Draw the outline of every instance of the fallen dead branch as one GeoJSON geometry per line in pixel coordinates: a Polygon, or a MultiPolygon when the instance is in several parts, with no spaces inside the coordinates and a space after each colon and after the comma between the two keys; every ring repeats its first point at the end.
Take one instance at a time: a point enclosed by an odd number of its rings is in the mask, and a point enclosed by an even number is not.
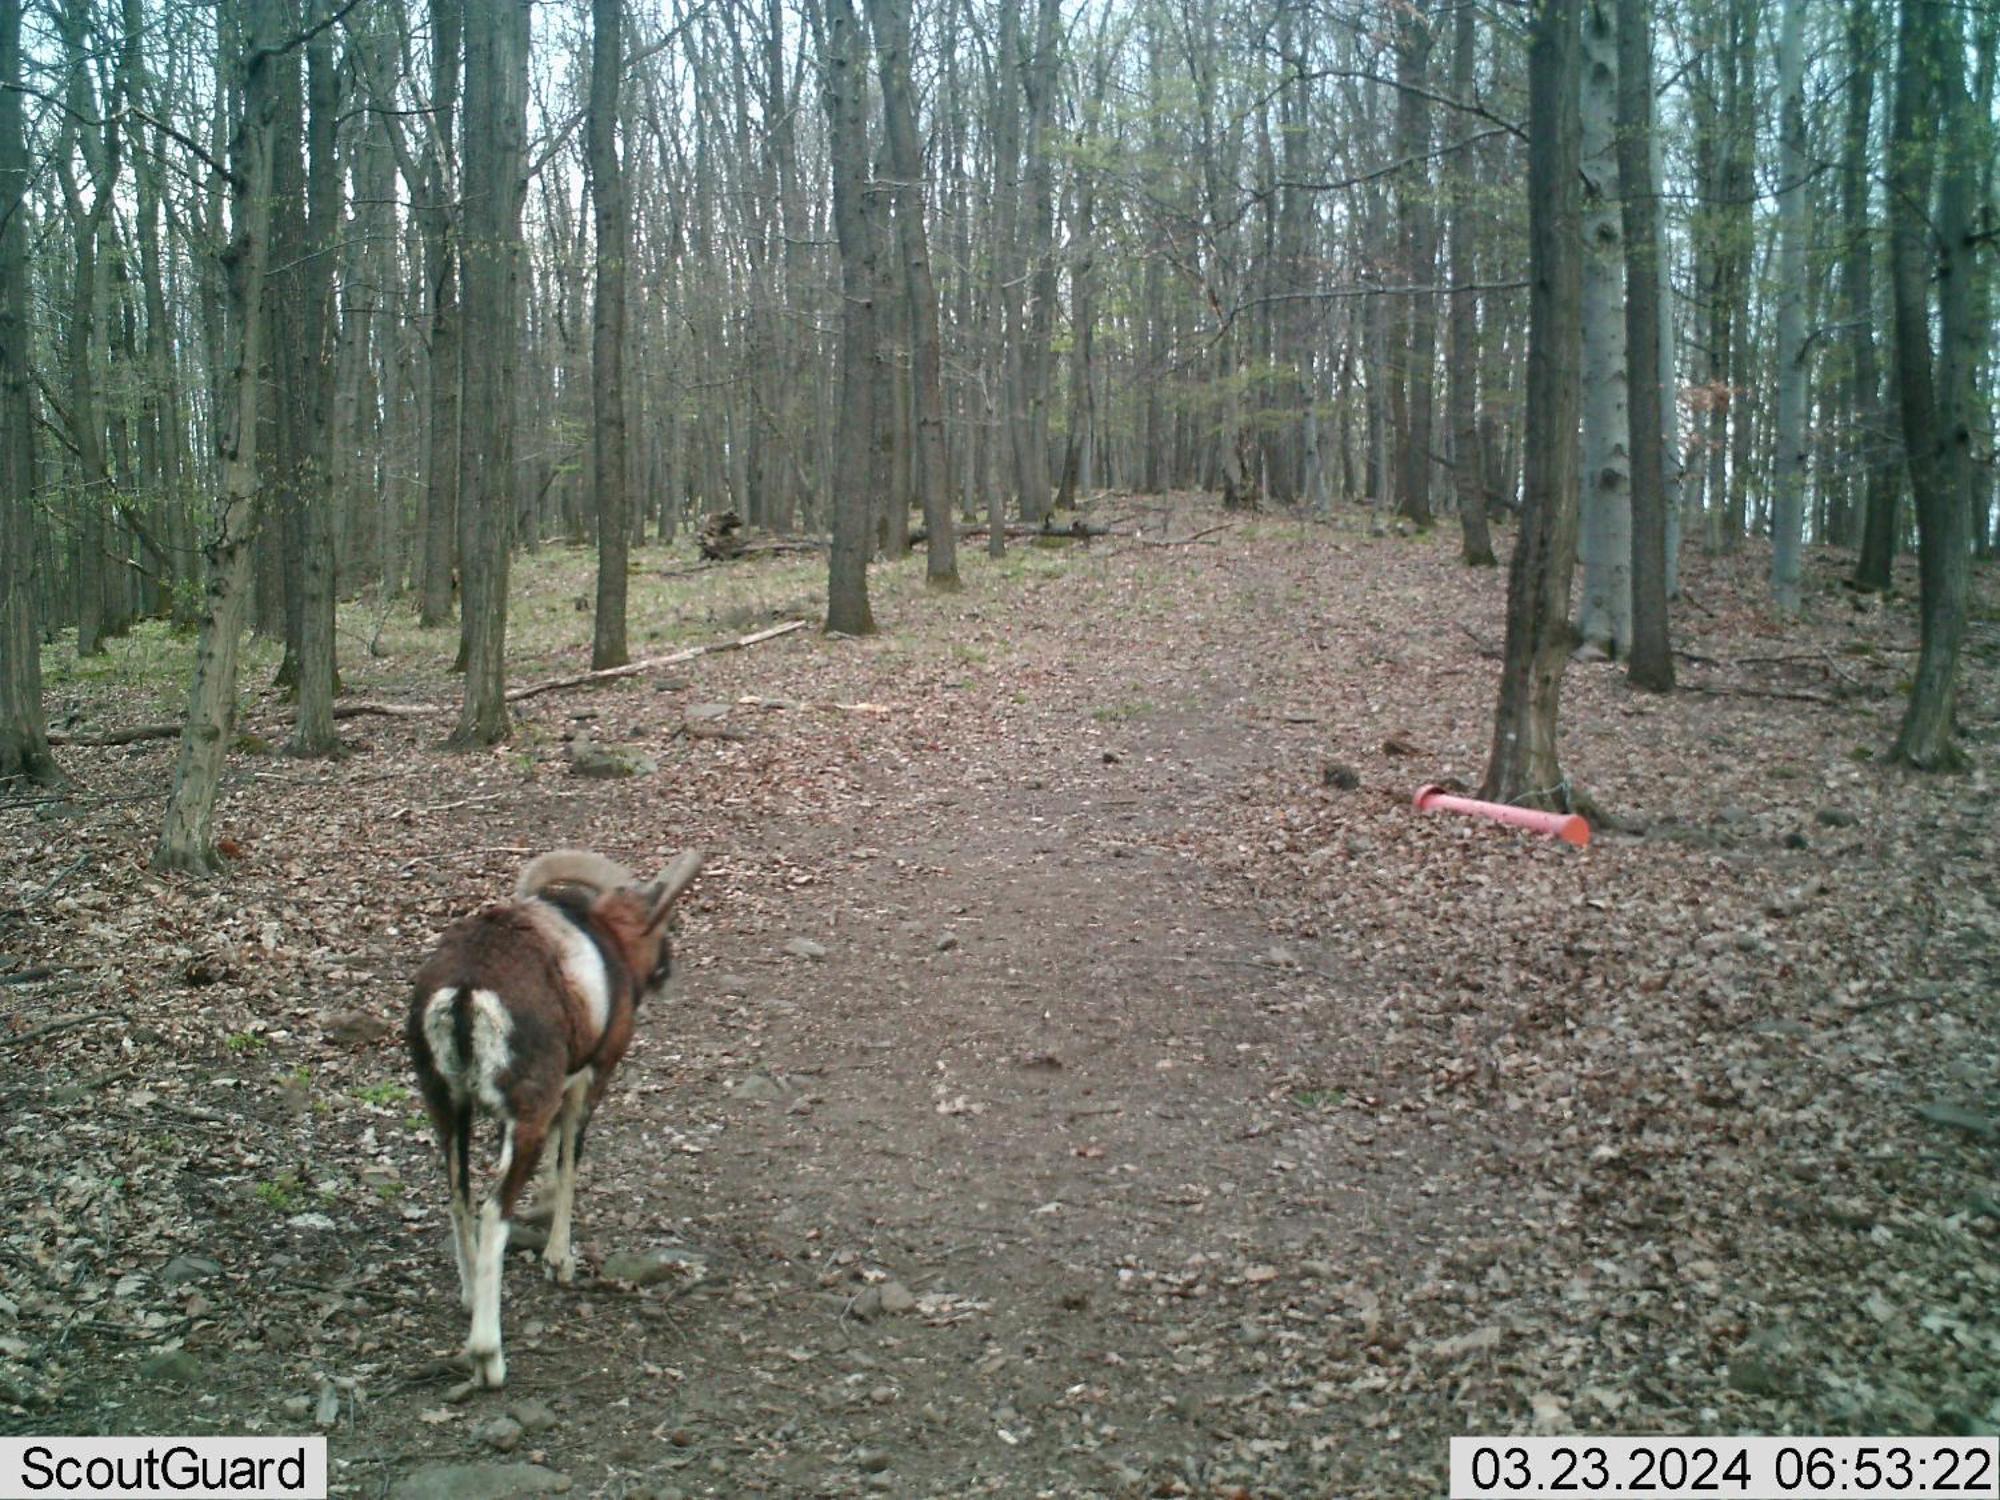
{"type": "Polygon", "coordinates": [[[397,718],[410,718],[427,716],[437,711],[434,706],[415,704],[397,704],[368,701],[358,701],[353,703],[335,704],[332,717],[339,720],[369,715],[397,718]]]}
{"type": "Polygon", "coordinates": [[[1192,534],[1186,537],[1174,539],[1154,539],[1141,536],[1134,539],[1143,545],[1159,547],[1165,547],[1187,545],[1202,541],[1218,533],[1233,529],[1233,523],[1223,523],[1192,534]]]}
{"type": "Polygon", "coordinates": [[[618,667],[608,668],[548,680],[509,691],[505,701],[517,702],[546,693],[573,687],[635,675],[686,662],[710,654],[746,648],[805,628],[807,621],[793,620],[732,640],[693,647],[665,655],[647,658],[618,667]]]}
{"type": "MultiPolygon", "coordinates": [[[[1002,535],[1009,539],[1031,540],[1036,539],[1087,540],[1098,537],[1122,535],[1108,526],[1092,524],[1077,520],[1066,526],[1009,523],[1002,528],[1002,535]]],[[[960,524],[955,530],[955,536],[960,539],[989,536],[992,529],[987,522],[960,524]]],[[[909,534],[910,546],[920,545],[928,540],[928,528],[918,527],[909,534]]]]}
{"type": "Polygon", "coordinates": [[[1757,689],[1698,682],[1682,683],[1684,690],[1716,696],[1759,698],[1803,702],[1826,707],[1844,707],[1841,700],[1824,695],[1798,691],[1775,689],[1757,689]]]}
{"type": "Polygon", "coordinates": [[[60,1017],[18,1035],[0,1038],[0,1047],[18,1047],[40,1039],[102,1020],[119,1018],[119,1012],[106,1010],[60,1017]]]}
{"type": "Polygon", "coordinates": [[[139,725],[120,730],[97,733],[75,733],[51,732],[46,738],[53,747],[69,745],[99,747],[117,746],[155,740],[179,738],[183,727],[178,723],[139,725]]]}

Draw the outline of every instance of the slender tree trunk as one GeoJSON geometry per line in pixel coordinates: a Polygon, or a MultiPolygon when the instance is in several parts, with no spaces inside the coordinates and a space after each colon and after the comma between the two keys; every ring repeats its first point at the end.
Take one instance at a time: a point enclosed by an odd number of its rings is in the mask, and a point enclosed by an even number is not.
{"type": "Polygon", "coordinates": [[[1777,352],[1778,379],[1772,526],[1772,590],[1774,607],[1781,616],[1796,615],[1800,609],[1807,452],[1805,437],[1808,374],[1806,332],[1807,159],[1804,96],[1804,0],[1784,0],[1778,52],[1781,111],[1777,352]]]}
{"type": "Polygon", "coordinates": [[[232,240],[224,255],[232,345],[216,427],[222,483],[214,531],[205,544],[206,582],[189,703],[162,833],[151,860],[153,869],[208,874],[219,866],[212,828],[220,778],[235,723],[238,654],[246,612],[259,483],[257,460],[259,385],[267,323],[264,285],[268,266],[274,121],[277,107],[277,48],[283,17],[282,0],[247,0],[239,68],[241,109],[230,152],[232,240]]]}
{"type": "Polygon", "coordinates": [[[1902,0],[1897,78],[1890,146],[1891,257],[1896,344],[1905,446],[1917,508],[1920,585],[1920,650],[1913,687],[1893,752],[1896,760],[1922,770],[1958,770],[1967,759],[1954,738],[1957,660],[1966,628],[1970,573],[1971,401],[1975,346],[1968,318],[1974,249],[1972,227],[1973,153],[1983,134],[1970,109],[1964,82],[1964,51],[1955,9],[1949,0],[1902,0]],[[1939,290],[1937,321],[1941,347],[1933,370],[1926,284],[1934,269],[1939,290]],[[1934,178],[1938,185],[1934,218],[1927,215],[1934,178]]]}
{"type": "Polygon", "coordinates": [[[1852,584],[1859,591],[1886,592],[1891,588],[1900,497],[1891,458],[1897,448],[1883,410],[1874,323],[1873,238],[1869,207],[1872,186],[1870,132],[1878,40],[1877,0],[1851,0],[1846,31],[1847,112],[1841,162],[1841,198],[1845,245],[1842,261],[1844,317],[1849,322],[1851,437],[1851,473],[1859,477],[1863,492],[1861,538],[1852,584]]]}
{"type": "Polygon", "coordinates": [[[627,663],[627,580],[630,531],[623,359],[626,324],[626,274],[630,239],[626,189],[617,138],[623,58],[623,0],[592,0],[592,47],[587,144],[596,246],[592,347],[593,467],[597,514],[598,569],[592,663],[595,670],[627,663]]]}
{"type": "Polygon", "coordinates": [[[22,0],[0,0],[0,785],[20,779],[49,787],[67,783],[49,748],[41,694],[40,641],[37,625],[34,504],[36,493],[34,382],[29,344],[29,239],[26,202],[31,177],[23,124],[22,61],[22,0]]]}
{"type": "Polygon", "coordinates": [[[1570,648],[1569,595],[1576,546],[1581,277],[1579,70],[1581,0],[1542,0],[1534,14],[1529,55],[1529,161],[1528,170],[1530,316],[1524,497],[1520,530],[1510,566],[1507,623],[1494,741],[1480,796],[1495,801],[1562,807],[1576,805],[1558,757],[1558,715],[1562,676],[1570,648]]]}
{"type": "Polygon", "coordinates": [[[458,295],[458,246],[452,165],[456,160],[454,137],[459,88],[464,0],[431,0],[432,46],[431,131],[422,204],[419,208],[427,282],[429,333],[424,519],[418,598],[418,622],[425,627],[441,626],[451,620],[459,545],[464,532],[459,524],[460,382],[461,378],[458,295]]]}
{"type": "Polygon", "coordinates": [[[1626,341],[1630,375],[1628,415],[1630,423],[1632,634],[1627,679],[1636,687],[1659,692],[1672,691],[1675,676],[1668,621],[1666,449],[1662,427],[1661,332],[1658,206],[1653,178],[1652,0],[1618,0],[1618,154],[1626,264],[1626,341]]]}
{"type": "Polygon", "coordinates": [[[1618,44],[1614,0],[1589,0],[1584,9],[1581,114],[1584,195],[1582,507],[1579,526],[1584,585],[1577,624],[1584,645],[1616,660],[1629,652],[1632,624],[1632,531],[1628,356],[1624,315],[1626,250],[1621,217],[1616,137],[1618,44]]]}
{"type": "MultiPolygon", "coordinates": [[[[1428,155],[1431,130],[1428,103],[1424,93],[1433,32],[1426,2],[1408,0],[1399,7],[1397,42],[1398,114],[1398,150],[1409,163],[1400,187],[1401,215],[1406,227],[1404,271],[1411,288],[1427,287],[1435,278],[1436,236],[1428,155]]],[[[1408,314],[1406,422],[1400,454],[1400,514],[1421,530],[1433,524],[1430,494],[1434,416],[1433,392],[1436,332],[1436,298],[1425,290],[1410,293],[1408,314]]]]}
{"type": "Polygon", "coordinates": [[[908,310],[915,417],[913,480],[927,530],[926,580],[933,588],[952,589],[959,587],[946,455],[941,384],[942,357],[938,297],[931,268],[925,224],[924,163],[916,123],[910,76],[910,0],[868,0],[882,90],[885,132],[896,189],[898,246],[903,269],[902,292],[908,310]]]}
{"type": "Polygon", "coordinates": [[[866,46],[852,0],[826,0],[824,35],[824,102],[829,126],[835,221],[844,294],[841,341],[841,421],[834,496],[834,525],[830,555],[827,630],[852,635],[872,634],[875,628],[867,592],[869,501],[867,486],[875,426],[873,365],[875,354],[873,249],[863,199],[868,172],[866,117],[866,46]]]}
{"type": "Polygon", "coordinates": [[[331,31],[324,26],[326,0],[312,0],[305,9],[309,22],[319,28],[306,45],[307,97],[306,259],[299,282],[302,346],[293,369],[298,389],[290,394],[296,465],[288,480],[299,528],[297,709],[291,752],[303,756],[328,755],[338,748],[331,706],[337,684],[333,515],[329,445],[335,333],[332,303],[333,275],[340,219],[340,169],[334,153],[337,94],[331,31]]]}
{"type": "MultiPolygon", "coordinates": [[[[1495,566],[1480,475],[1477,406],[1478,353],[1477,348],[1478,294],[1460,290],[1451,297],[1448,314],[1450,426],[1452,430],[1455,492],[1461,530],[1461,559],[1469,566],[1495,566]]],[[[1472,116],[1461,116],[1458,147],[1449,170],[1451,209],[1448,227],[1449,275],[1453,285],[1468,286],[1474,281],[1473,165],[1468,141],[1472,116]]],[[[1473,7],[1463,3],[1455,9],[1451,77],[1451,96],[1460,99],[1473,98],[1475,15],[1473,7]]]]}
{"type": "Polygon", "coordinates": [[[462,570],[466,679],[461,716],[452,740],[460,746],[492,744],[506,737],[510,723],[505,700],[505,653],[510,545],[514,532],[517,486],[515,470],[516,380],[521,338],[520,300],[521,216],[530,7],[527,0],[470,0],[465,9],[466,61],[466,145],[462,202],[464,290],[463,401],[459,466],[465,539],[462,570]]]}

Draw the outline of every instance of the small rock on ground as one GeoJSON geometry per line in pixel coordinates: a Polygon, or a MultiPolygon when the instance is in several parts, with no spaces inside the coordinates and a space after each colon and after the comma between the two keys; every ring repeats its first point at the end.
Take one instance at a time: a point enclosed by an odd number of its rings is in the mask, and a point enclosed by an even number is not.
{"type": "Polygon", "coordinates": [[[402,1477],[389,1491],[389,1500],[508,1500],[512,1497],[560,1493],[572,1487],[569,1477],[539,1466],[523,1463],[504,1464],[478,1463],[427,1466],[402,1477]]]}

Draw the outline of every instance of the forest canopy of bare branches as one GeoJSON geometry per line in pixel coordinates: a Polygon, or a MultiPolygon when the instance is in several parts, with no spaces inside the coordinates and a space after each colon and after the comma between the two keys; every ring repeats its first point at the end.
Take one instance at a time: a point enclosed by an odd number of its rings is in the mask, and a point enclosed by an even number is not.
{"type": "MultiPolygon", "coordinates": [[[[1493,557],[1487,525],[1521,510],[1529,452],[1531,149],[1530,31],[1574,27],[1581,291],[1547,356],[1582,372],[1579,454],[1576,629],[1587,649],[1660,663],[1682,539],[1720,554],[1767,535],[1776,612],[1797,612],[1801,546],[1852,547],[1855,586],[1881,590],[1935,500],[1924,586],[1946,617],[1963,611],[1962,556],[1994,542],[1992,298],[1996,6],[1864,0],[1819,7],[1722,0],[1545,6],[1198,0],[1012,3],[684,0],[528,5],[519,0],[271,0],[225,7],[132,0],[8,0],[0,170],[5,226],[10,625],[8,768],[43,772],[28,634],[72,631],[84,656],[143,615],[216,626],[238,548],[251,629],[284,642],[305,753],[329,748],[335,597],[406,597],[427,625],[461,616],[468,744],[501,736],[508,553],[556,538],[600,547],[596,666],[623,661],[624,546],[729,511],[755,532],[832,534],[829,621],[865,631],[867,558],[904,552],[919,512],[934,584],[955,583],[953,517],[1033,524],[1094,490],[1208,489],[1233,507],[1374,507],[1420,528],[1455,512],[1470,563],[1493,557]],[[1649,369],[1628,360],[1625,306],[1644,295],[1649,369]],[[232,493],[253,517],[218,548],[232,493]],[[1631,440],[1636,410],[1658,415],[1658,443],[1631,440]]],[[[1948,710],[1905,749],[1915,763],[1953,762],[1943,656],[1919,677],[1948,710]]]]}

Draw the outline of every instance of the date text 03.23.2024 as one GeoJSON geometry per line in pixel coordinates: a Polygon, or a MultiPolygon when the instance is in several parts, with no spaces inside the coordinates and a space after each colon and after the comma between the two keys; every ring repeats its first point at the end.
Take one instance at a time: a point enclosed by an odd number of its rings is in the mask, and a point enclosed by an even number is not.
{"type": "Polygon", "coordinates": [[[1513,1437],[1455,1437],[1450,1444],[1450,1500],[1694,1500],[1836,1500],[2000,1500],[2000,1439],[1939,1437],[1513,1437]]]}

